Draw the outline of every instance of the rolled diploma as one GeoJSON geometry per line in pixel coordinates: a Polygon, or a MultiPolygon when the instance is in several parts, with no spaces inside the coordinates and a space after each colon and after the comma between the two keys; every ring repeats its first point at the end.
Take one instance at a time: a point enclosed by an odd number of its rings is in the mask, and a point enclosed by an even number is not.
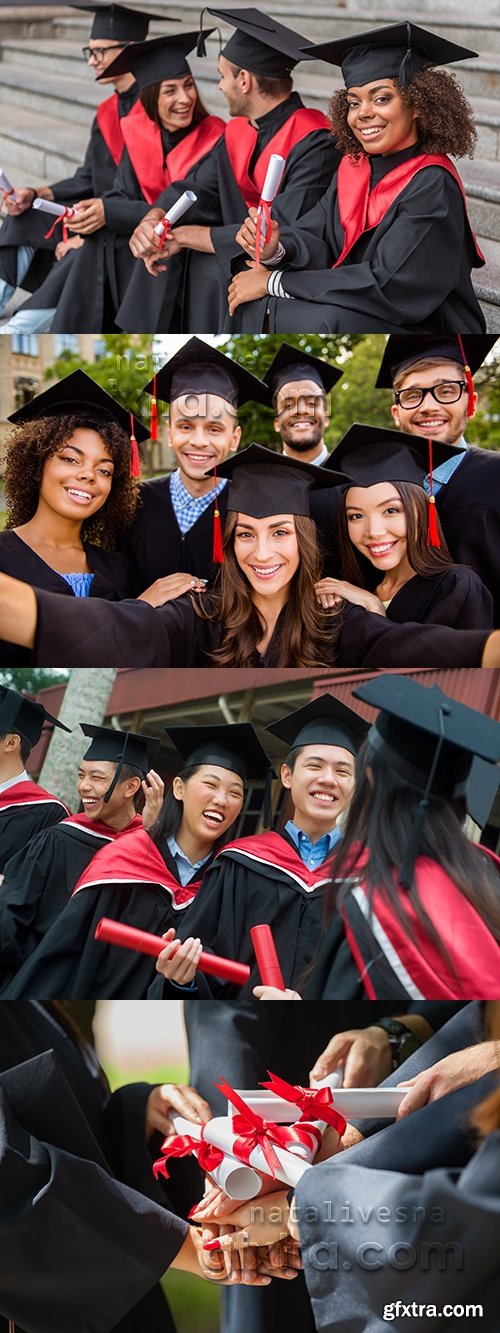
{"type": "Polygon", "coordinates": [[[38,197],[33,200],[32,208],[38,210],[57,216],[64,216],[68,219],[78,215],[77,209],[70,207],[66,207],[53,201],[38,197]]]}
{"type": "MultiPolygon", "coordinates": [[[[395,1118],[401,1102],[406,1094],[407,1089],[394,1087],[395,1088],[371,1088],[335,1089],[334,1108],[348,1119],[375,1118],[390,1119],[395,1118]]],[[[245,1101],[251,1111],[277,1123],[295,1123],[298,1119],[298,1109],[296,1104],[280,1099],[267,1090],[238,1090],[239,1094],[245,1101]]],[[[318,1088],[330,1086],[329,1077],[316,1085],[318,1088]]],[[[321,1124],[311,1118],[311,1122],[321,1124]]]]}
{"type": "Polygon", "coordinates": [[[197,199],[196,194],[192,191],[187,190],[180,197],[165,214],[157,225],[154,230],[156,234],[161,236],[167,223],[172,226],[178,221],[197,199]]]}
{"type": "MultiPolygon", "coordinates": [[[[258,1195],[262,1187],[262,1178],[253,1168],[239,1162],[233,1157],[225,1155],[224,1160],[219,1166],[211,1170],[210,1175],[231,1199],[242,1201],[250,1200],[258,1195]]],[[[182,1135],[187,1134],[202,1140],[201,1127],[188,1121],[177,1113],[170,1111],[169,1116],[174,1126],[176,1134],[182,1135]]],[[[205,1142],[207,1137],[204,1133],[205,1142]]]]}
{"type": "Polygon", "coordinates": [[[285,986],[271,928],[268,924],[261,924],[250,928],[250,933],[262,984],[274,987],[284,992],[285,986]]]}
{"type": "MultiPolygon", "coordinates": [[[[261,201],[271,205],[275,198],[280,186],[284,171],[285,165],[285,158],[277,154],[272,154],[269,161],[263,187],[261,193],[261,201]]],[[[264,209],[261,213],[260,224],[261,235],[264,240],[267,228],[267,223],[264,209]]]]}
{"type": "MultiPolygon", "coordinates": [[[[95,939],[140,952],[157,958],[166,946],[166,941],[162,938],[110,918],[102,917],[97,925],[94,934],[95,939]]],[[[207,974],[231,981],[238,985],[244,985],[251,973],[248,965],[207,953],[202,951],[198,963],[198,970],[207,974]]]]}
{"type": "Polygon", "coordinates": [[[9,194],[15,190],[5,173],[0,168],[0,190],[4,191],[9,194]]]}
{"type": "MultiPolygon", "coordinates": [[[[310,1163],[298,1158],[285,1149],[273,1143],[273,1149],[279,1164],[276,1170],[276,1178],[290,1187],[295,1187],[298,1183],[306,1169],[310,1169],[310,1163]]],[[[204,1139],[220,1149],[229,1156],[234,1155],[234,1146],[240,1136],[233,1134],[230,1118],[216,1117],[207,1123],[204,1127],[204,1139]]],[[[269,1177],[270,1173],[268,1164],[261,1148],[257,1147],[250,1152],[249,1163],[257,1171],[269,1177]]]]}

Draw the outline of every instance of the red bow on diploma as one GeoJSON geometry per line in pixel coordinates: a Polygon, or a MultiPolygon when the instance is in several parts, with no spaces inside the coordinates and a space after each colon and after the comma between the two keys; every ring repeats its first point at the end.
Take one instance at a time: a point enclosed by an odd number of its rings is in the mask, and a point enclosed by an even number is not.
{"type": "Polygon", "coordinates": [[[56,217],[48,232],[44,234],[44,239],[50,239],[54,233],[57,225],[61,224],[62,232],[62,238],[65,243],[68,239],[68,231],[66,219],[74,216],[74,209],[71,207],[65,207],[64,212],[56,217]]]}
{"type": "Polygon", "coordinates": [[[166,240],[167,236],[171,231],[171,225],[169,221],[165,219],[162,219],[162,230],[159,234],[159,249],[162,253],[166,240]]]}
{"type": "Polygon", "coordinates": [[[261,1083],[261,1086],[267,1089],[280,1098],[296,1105],[302,1112],[301,1120],[315,1119],[325,1122],[336,1130],[341,1138],[346,1128],[346,1120],[334,1107],[334,1100],[331,1088],[327,1087],[316,1090],[293,1085],[268,1071],[270,1081],[261,1083]]]}
{"type": "Polygon", "coordinates": [[[162,1146],[165,1156],[157,1160],[153,1165],[153,1172],[156,1179],[162,1174],[168,1180],[169,1174],[166,1166],[167,1160],[171,1157],[181,1157],[192,1153],[196,1154],[201,1169],[209,1174],[224,1160],[224,1153],[216,1147],[190,1135],[174,1135],[167,1137],[162,1146]]]}
{"type": "Polygon", "coordinates": [[[311,1148],[311,1134],[317,1137],[317,1132],[312,1125],[307,1129],[280,1125],[267,1121],[250,1109],[244,1101],[228,1083],[221,1079],[221,1083],[214,1084],[227,1098],[240,1113],[232,1118],[233,1129],[237,1137],[231,1150],[234,1156],[249,1165],[251,1153],[259,1146],[262,1150],[270,1175],[274,1179],[280,1164],[274,1149],[274,1145],[287,1149],[291,1143],[300,1142],[311,1148]]]}

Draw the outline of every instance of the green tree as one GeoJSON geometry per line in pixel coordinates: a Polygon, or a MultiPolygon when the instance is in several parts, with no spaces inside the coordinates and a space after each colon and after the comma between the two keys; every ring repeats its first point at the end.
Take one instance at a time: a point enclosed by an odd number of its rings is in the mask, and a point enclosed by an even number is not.
{"type": "Polygon", "coordinates": [[[68,670],[28,668],[19,668],[17,669],[1,669],[0,674],[0,684],[21,691],[34,694],[43,689],[65,682],[70,674],[68,670]]]}
{"type": "MultiPolygon", "coordinates": [[[[148,425],[150,401],[148,396],[142,393],[143,386],[152,376],[156,367],[153,355],[153,335],[108,334],[101,336],[105,352],[96,362],[87,362],[71,351],[65,351],[45,373],[46,380],[65,376],[81,368],[107,392],[114,396],[144,424],[148,425]]],[[[145,472],[150,473],[152,469],[152,448],[147,442],[140,447],[145,463],[145,472]]]]}

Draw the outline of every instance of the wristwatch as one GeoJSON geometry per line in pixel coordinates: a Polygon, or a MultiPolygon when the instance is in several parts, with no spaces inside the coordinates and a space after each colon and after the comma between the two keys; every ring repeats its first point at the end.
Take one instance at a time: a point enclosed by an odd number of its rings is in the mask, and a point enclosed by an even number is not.
{"type": "Polygon", "coordinates": [[[422,1046],[422,1039],[414,1030],[398,1020],[390,1018],[383,1018],[370,1025],[384,1029],[389,1039],[394,1070],[400,1067],[407,1058],[422,1046]]]}

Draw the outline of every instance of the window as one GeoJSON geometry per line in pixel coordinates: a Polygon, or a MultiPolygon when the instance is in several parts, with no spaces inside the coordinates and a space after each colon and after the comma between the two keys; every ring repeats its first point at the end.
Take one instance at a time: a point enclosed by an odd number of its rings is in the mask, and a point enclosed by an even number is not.
{"type": "Polygon", "coordinates": [[[54,334],[55,354],[57,359],[66,352],[78,354],[79,351],[78,334],[54,334]]]}
{"type": "Polygon", "coordinates": [[[12,333],[12,352],[14,353],[32,356],[37,356],[39,352],[39,342],[38,335],[25,333],[12,333]]]}

